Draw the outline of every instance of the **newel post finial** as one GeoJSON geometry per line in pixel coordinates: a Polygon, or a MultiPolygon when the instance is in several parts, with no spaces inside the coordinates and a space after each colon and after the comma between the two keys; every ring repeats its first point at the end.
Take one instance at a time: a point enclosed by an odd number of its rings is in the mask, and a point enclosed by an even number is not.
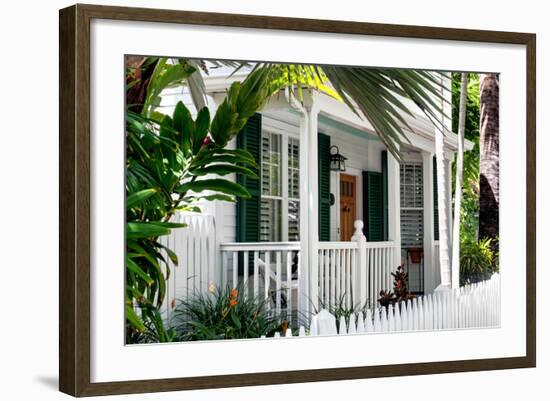
{"type": "Polygon", "coordinates": [[[354,225],[355,231],[352,237],[352,241],[366,241],[366,238],[363,232],[363,230],[364,224],[362,220],[355,220],[354,225]]]}
{"type": "Polygon", "coordinates": [[[366,237],[363,233],[364,224],[362,220],[356,220],[354,223],[355,231],[351,240],[357,242],[357,248],[355,272],[354,304],[364,304],[367,300],[367,271],[368,267],[367,256],[367,241],[366,237]]]}

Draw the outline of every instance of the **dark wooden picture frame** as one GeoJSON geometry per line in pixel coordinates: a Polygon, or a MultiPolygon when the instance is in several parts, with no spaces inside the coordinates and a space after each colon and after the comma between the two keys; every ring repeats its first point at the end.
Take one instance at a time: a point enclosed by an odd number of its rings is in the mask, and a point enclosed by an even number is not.
{"type": "Polygon", "coordinates": [[[60,254],[59,331],[59,387],[61,391],[74,396],[85,396],[275,384],[457,372],[534,367],[536,362],[536,263],[536,148],[535,144],[536,98],[536,38],[535,34],[335,21],[180,11],[85,5],[76,5],[61,10],[59,17],[60,36],[59,103],[60,136],[59,249],[60,254]],[[197,377],[92,383],[90,379],[91,345],[90,322],[90,98],[90,21],[95,18],[102,19],[285,30],[464,41],[469,41],[526,45],[526,89],[526,147],[527,151],[526,236],[526,356],[518,357],[403,364],[395,365],[339,368],[197,377]]]}

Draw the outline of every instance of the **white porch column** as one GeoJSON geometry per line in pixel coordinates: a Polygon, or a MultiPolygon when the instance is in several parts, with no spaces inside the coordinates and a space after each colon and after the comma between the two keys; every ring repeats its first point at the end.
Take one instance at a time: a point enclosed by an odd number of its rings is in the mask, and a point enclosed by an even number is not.
{"type": "Polygon", "coordinates": [[[394,242],[394,256],[392,269],[396,269],[402,262],[401,252],[400,207],[400,165],[398,160],[388,151],[388,158],[387,162],[388,174],[388,240],[394,242]]]}
{"type": "Polygon", "coordinates": [[[318,303],[319,297],[318,292],[319,288],[318,253],[319,232],[318,223],[318,115],[319,111],[313,100],[310,105],[306,105],[306,114],[308,121],[308,141],[306,142],[308,147],[308,161],[306,171],[309,177],[307,214],[309,213],[308,223],[309,253],[308,277],[309,291],[309,306],[305,309],[309,311],[309,307],[318,310],[318,303]]]}
{"type": "MultiPolygon", "coordinates": [[[[318,209],[318,144],[318,110],[314,105],[311,99],[306,98],[304,107],[300,107],[301,114],[300,121],[300,228],[300,258],[299,281],[298,311],[300,315],[299,319],[303,319],[308,316],[312,307],[317,309],[318,299],[318,221],[317,217],[318,209]]],[[[303,324],[310,323],[304,320],[303,324]]]]}
{"type": "MultiPolygon", "coordinates": [[[[300,185],[299,189],[300,199],[299,209],[300,215],[299,228],[300,226],[300,250],[299,259],[298,282],[299,287],[297,300],[298,320],[300,324],[307,326],[308,322],[302,319],[309,315],[304,311],[308,304],[308,298],[307,287],[308,277],[307,273],[309,264],[309,237],[308,232],[309,228],[308,198],[309,176],[306,168],[301,168],[299,172],[300,185]]],[[[300,145],[299,160],[300,166],[307,166],[309,158],[309,146],[304,146],[308,141],[308,125],[309,119],[305,110],[302,110],[300,118],[300,145]]]]}
{"type": "MultiPolygon", "coordinates": [[[[453,240],[453,207],[452,200],[453,196],[452,191],[452,166],[453,162],[454,154],[446,155],[444,162],[445,172],[447,178],[446,196],[447,201],[446,210],[449,236],[448,241],[449,254],[452,254],[453,240]]],[[[452,288],[458,288],[459,284],[454,280],[458,280],[458,276],[459,272],[451,271],[451,284],[452,288]]]]}
{"type": "Polygon", "coordinates": [[[422,150],[423,176],[423,237],[424,259],[424,292],[431,293],[439,283],[435,283],[435,273],[434,269],[435,263],[434,244],[434,205],[433,188],[434,184],[433,179],[433,153],[422,150]]]}

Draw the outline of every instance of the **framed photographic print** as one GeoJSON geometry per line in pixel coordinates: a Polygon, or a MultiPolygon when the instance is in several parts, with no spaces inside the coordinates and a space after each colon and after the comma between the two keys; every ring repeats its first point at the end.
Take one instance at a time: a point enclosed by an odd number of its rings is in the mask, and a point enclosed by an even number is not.
{"type": "Polygon", "coordinates": [[[532,367],[536,362],[535,311],[535,38],[534,34],[83,5],[60,10],[60,391],[76,396],[147,392],[532,367]]]}

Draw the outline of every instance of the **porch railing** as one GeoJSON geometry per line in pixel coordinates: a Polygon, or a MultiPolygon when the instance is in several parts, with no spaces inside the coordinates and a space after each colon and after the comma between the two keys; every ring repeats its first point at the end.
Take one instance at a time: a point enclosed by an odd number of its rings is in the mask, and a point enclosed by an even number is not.
{"type": "Polygon", "coordinates": [[[367,242],[361,231],[364,224],[360,221],[356,221],[356,234],[351,242],[320,242],[318,248],[318,267],[315,276],[318,282],[318,291],[319,307],[330,308],[336,306],[342,306],[348,308],[355,306],[362,306],[375,307],[381,290],[392,290],[393,280],[391,273],[395,271],[398,264],[396,257],[397,251],[392,241],[378,242],[367,242]]]}
{"type": "Polygon", "coordinates": [[[163,315],[168,318],[179,300],[210,291],[214,287],[239,287],[245,296],[259,300],[266,300],[268,307],[277,313],[286,313],[290,321],[309,316],[311,312],[340,304],[345,307],[362,306],[375,307],[381,290],[389,290],[393,286],[391,274],[398,265],[394,242],[367,242],[362,233],[362,221],[356,222],[356,233],[350,242],[317,242],[315,249],[316,258],[311,257],[308,272],[301,267],[301,255],[300,242],[216,243],[214,222],[212,216],[177,216],[177,221],[188,223],[188,228],[173,231],[171,235],[161,238],[161,242],[175,252],[179,260],[178,266],[171,265],[166,284],[167,290],[162,309],[163,315]]]}
{"type": "Polygon", "coordinates": [[[221,282],[223,286],[229,285],[233,288],[239,288],[248,297],[257,300],[266,300],[268,308],[273,308],[277,314],[286,313],[289,320],[292,320],[292,311],[296,309],[295,304],[299,285],[300,247],[300,242],[261,242],[257,243],[225,243],[220,245],[221,257],[221,282]]]}

